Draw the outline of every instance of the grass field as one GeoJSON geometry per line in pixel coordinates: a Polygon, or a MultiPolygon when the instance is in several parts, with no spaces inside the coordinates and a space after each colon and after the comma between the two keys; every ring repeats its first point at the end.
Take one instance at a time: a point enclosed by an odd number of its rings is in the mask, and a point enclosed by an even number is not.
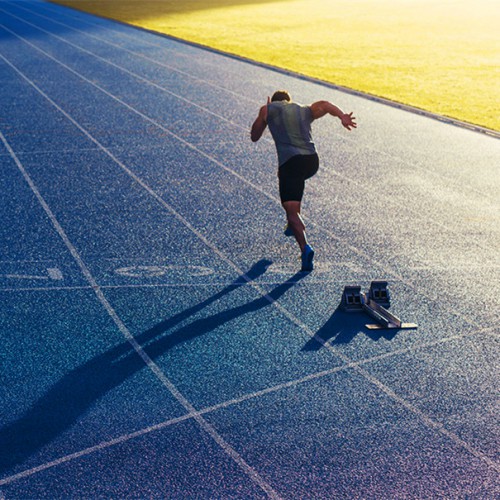
{"type": "Polygon", "coordinates": [[[368,0],[142,0],[63,0],[59,3],[201,44],[326,81],[491,129],[500,131],[500,3],[496,0],[368,0]]]}

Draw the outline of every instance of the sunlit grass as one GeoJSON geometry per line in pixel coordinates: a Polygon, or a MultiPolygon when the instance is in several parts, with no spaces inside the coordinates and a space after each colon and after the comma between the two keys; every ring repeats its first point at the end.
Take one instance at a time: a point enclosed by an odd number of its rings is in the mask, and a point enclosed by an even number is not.
{"type": "Polygon", "coordinates": [[[64,4],[280,67],[461,120],[500,131],[500,3],[496,0],[445,0],[440,2],[425,0],[294,0],[287,1],[245,0],[180,1],[175,0],[61,0],[64,4]]]}

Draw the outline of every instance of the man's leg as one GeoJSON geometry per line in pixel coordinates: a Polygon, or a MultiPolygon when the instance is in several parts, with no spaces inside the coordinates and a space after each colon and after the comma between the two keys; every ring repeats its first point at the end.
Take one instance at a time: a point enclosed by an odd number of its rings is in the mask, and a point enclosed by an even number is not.
{"type": "Polygon", "coordinates": [[[287,217],[288,227],[292,232],[301,250],[302,270],[308,272],[313,270],[313,265],[314,251],[307,241],[305,230],[305,226],[300,215],[301,209],[301,201],[303,196],[305,185],[305,180],[315,174],[318,168],[318,160],[317,155],[305,156],[296,156],[280,167],[279,171],[280,197],[287,217]]]}
{"type": "Polygon", "coordinates": [[[291,229],[298,244],[302,253],[307,245],[307,240],[305,232],[305,226],[300,215],[301,205],[301,201],[286,201],[281,204],[285,210],[287,219],[288,225],[291,229]]]}

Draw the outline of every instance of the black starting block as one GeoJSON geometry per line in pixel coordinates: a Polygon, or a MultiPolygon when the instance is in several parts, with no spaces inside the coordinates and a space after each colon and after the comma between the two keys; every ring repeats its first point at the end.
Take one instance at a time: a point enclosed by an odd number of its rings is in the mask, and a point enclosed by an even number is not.
{"type": "Polygon", "coordinates": [[[344,287],[341,303],[341,308],[348,312],[362,311],[368,314],[377,321],[377,324],[370,324],[364,325],[369,329],[415,329],[418,325],[414,323],[404,323],[396,316],[383,307],[390,307],[390,296],[387,284],[388,281],[376,280],[371,282],[370,288],[368,294],[361,292],[361,287],[357,285],[344,287]]]}
{"type": "Polygon", "coordinates": [[[357,286],[346,286],[343,292],[341,304],[342,309],[349,312],[352,311],[358,311],[362,310],[361,293],[361,287],[356,285],[357,286]]]}
{"type": "Polygon", "coordinates": [[[369,293],[369,298],[378,304],[384,307],[390,307],[390,296],[387,281],[379,280],[375,280],[371,282],[369,293]]]}

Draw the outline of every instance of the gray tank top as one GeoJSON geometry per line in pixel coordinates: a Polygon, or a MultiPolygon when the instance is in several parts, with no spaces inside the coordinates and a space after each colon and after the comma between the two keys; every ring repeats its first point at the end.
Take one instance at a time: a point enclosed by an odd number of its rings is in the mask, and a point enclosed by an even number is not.
{"type": "Polygon", "coordinates": [[[267,123],[276,145],[279,166],[294,156],[299,155],[308,155],[316,153],[316,149],[312,139],[311,128],[311,124],[313,120],[310,107],[287,101],[278,101],[268,104],[267,123]]]}

